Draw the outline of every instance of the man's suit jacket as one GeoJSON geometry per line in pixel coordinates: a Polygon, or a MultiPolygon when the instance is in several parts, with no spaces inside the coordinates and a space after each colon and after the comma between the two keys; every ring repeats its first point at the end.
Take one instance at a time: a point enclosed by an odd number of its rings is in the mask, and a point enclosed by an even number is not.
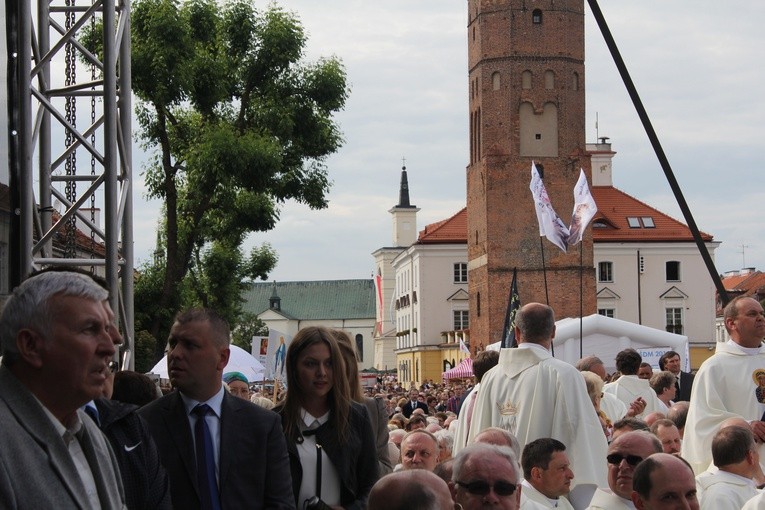
{"type": "Polygon", "coordinates": [[[681,371],[679,385],[680,383],[680,390],[678,391],[674,400],[675,402],[682,401],[690,401],[691,391],[694,379],[695,376],[691,373],[681,371]]]}
{"type": "MultiPolygon", "coordinates": [[[[90,509],[91,505],[84,486],[66,444],[39,403],[31,393],[4,365],[0,371],[0,509],[90,509]]],[[[116,459],[103,434],[84,412],[77,410],[83,425],[79,438],[81,446],[91,468],[103,509],[125,509],[123,490],[116,459]]]]}
{"type": "Polygon", "coordinates": [[[426,403],[417,401],[416,406],[412,406],[411,399],[402,406],[402,413],[406,418],[410,418],[414,410],[418,408],[423,410],[427,416],[428,413],[428,407],[426,403]]]}
{"type": "MultiPolygon", "coordinates": [[[[223,509],[295,509],[286,442],[282,431],[280,418],[276,414],[237,397],[232,396],[226,392],[223,399],[220,421],[219,490],[223,509]]],[[[185,406],[180,394],[176,391],[140,408],[139,414],[145,419],[158,447],[161,460],[169,476],[173,508],[192,510],[201,508],[196,480],[196,466],[194,444],[185,406]]]]}

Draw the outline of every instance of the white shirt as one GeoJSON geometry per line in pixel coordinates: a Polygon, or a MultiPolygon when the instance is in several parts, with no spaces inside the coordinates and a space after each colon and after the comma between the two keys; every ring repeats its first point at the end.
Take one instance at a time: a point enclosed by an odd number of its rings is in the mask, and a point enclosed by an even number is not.
{"type": "Polygon", "coordinates": [[[74,413],[74,419],[70,426],[66,427],[35,397],[40,404],[46,415],[51,421],[57,432],[62,438],[73,461],[84,486],[88,498],[93,509],[101,508],[101,504],[96,483],[90,466],[88,462],[79,440],[83,426],[78,414],[74,413]]]}
{"type": "Polygon", "coordinates": [[[541,510],[557,508],[564,510],[574,510],[570,502],[564,497],[553,499],[547,497],[531,485],[526,479],[521,482],[523,487],[521,493],[521,497],[520,510],[541,510]]]}
{"type": "Polygon", "coordinates": [[[216,479],[219,484],[219,469],[221,429],[220,423],[222,403],[225,390],[222,385],[220,390],[212,397],[206,401],[202,402],[194,400],[186,396],[181,392],[180,394],[186,408],[187,416],[191,430],[192,441],[196,449],[195,433],[194,435],[197,416],[191,412],[198,405],[203,404],[207,404],[213,412],[205,415],[205,420],[209,429],[213,446],[215,465],[216,479]]]}
{"type": "MultiPolygon", "coordinates": [[[[317,445],[315,435],[303,436],[303,440],[296,445],[302,468],[302,478],[298,498],[298,508],[302,508],[305,501],[317,495],[316,487],[317,445]]],[[[322,449],[321,482],[321,500],[330,505],[340,505],[341,498],[340,483],[340,477],[336,469],[326,453],[322,449]]],[[[329,412],[318,418],[313,416],[305,410],[301,409],[302,422],[300,426],[301,431],[318,428],[329,420],[329,412]]]]}

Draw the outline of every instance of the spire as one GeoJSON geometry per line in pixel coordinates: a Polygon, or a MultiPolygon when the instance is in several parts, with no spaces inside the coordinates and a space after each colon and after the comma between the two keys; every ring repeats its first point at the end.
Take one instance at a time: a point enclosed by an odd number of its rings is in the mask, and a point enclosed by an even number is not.
{"type": "Polygon", "coordinates": [[[394,207],[401,208],[413,208],[410,202],[408,181],[405,163],[405,158],[402,158],[402,163],[403,161],[401,176],[399,198],[399,203],[394,207]]]}
{"type": "Polygon", "coordinates": [[[273,310],[280,310],[281,308],[280,303],[281,299],[277,293],[277,285],[275,280],[273,286],[272,294],[269,300],[269,308],[273,310]]]}

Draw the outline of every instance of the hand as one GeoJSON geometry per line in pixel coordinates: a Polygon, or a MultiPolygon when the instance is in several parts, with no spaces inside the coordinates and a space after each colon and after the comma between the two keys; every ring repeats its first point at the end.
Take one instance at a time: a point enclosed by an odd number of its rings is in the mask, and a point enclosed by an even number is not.
{"type": "Polygon", "coordinates": [[[755,440],[761,442],[765,441],[765,422],[761,421],[752,421],[750,424],[755,440]]]}
{"type": "Polygon", "coordinates": [[[647,403],[642,397],[638,397],[631,403],[627,411],[626,416],[633,417],[638,416],[645,410],[647,403]]]}

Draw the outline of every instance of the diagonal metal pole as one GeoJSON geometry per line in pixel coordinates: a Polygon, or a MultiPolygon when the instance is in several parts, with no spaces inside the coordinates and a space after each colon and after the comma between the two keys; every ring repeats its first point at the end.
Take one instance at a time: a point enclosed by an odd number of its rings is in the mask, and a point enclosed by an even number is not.
{"type": "Polygon", "coordinates": [[[684,217],[691,231],[701,256],[714,283],[723,305],[727,304],[728,296],[694,219],[673,172],[656,133],[653,127],[608,26],[596,0],[587,0],[606,43],[644,128],[684,217]]]}

